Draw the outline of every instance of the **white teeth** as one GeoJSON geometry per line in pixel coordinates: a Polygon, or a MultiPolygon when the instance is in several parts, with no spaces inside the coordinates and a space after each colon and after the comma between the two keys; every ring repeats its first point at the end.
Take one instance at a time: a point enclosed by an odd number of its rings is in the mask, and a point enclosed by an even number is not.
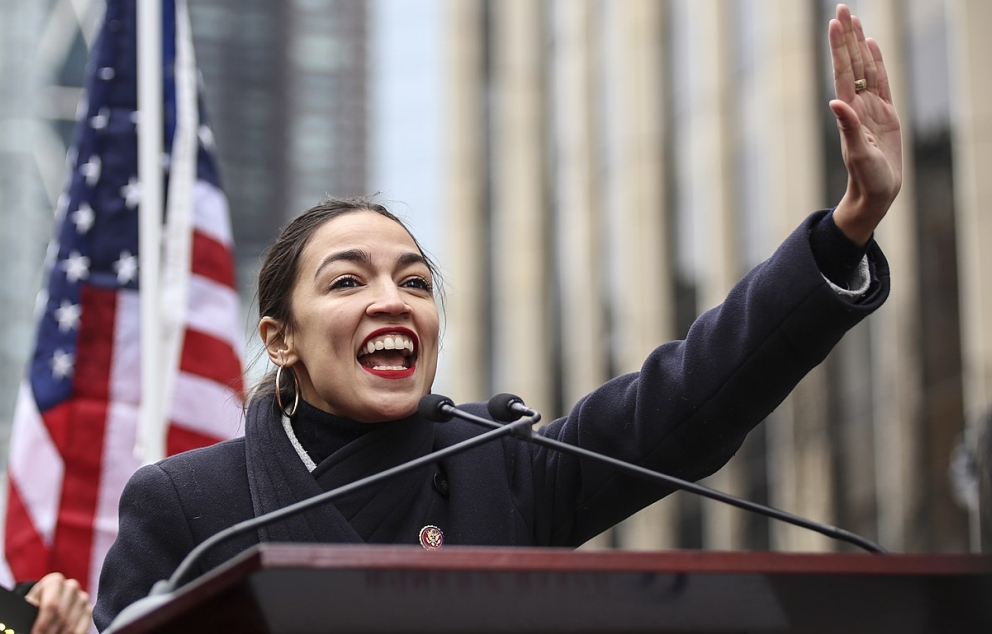
{"type": "Polygon", "coordinates": [[[383,370],[392,371],[399,371],[407,369],[403,366],[373,366],[373,369],[381,371],[383,370]]]}
{"type": "Polygon", "coordinates": [[[395,334],[366,342],[364,349],[360,352],[363,354],[370,354],[376,351],[387,350],[396,350],[414,352],[414,344],[413,339],[399,334],[395,334]]]}

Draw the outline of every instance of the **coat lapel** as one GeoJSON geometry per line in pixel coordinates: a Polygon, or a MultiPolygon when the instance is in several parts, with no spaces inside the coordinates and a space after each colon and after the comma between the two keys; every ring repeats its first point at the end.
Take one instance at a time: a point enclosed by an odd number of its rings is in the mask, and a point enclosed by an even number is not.
{"type": "MultiPolygon", "coordinates": [[[[270,399],[258,398],[251,404],[246,424],[245,443],[249,488],[256,517],[374,474],[430,452],[434,441],[434,425],[413,417],[381,425],[340,449],[319,464],[313,473],[308,472],[283,430],[279,413],[270,399]]],[[[430,481],[435,469],[429,465],[412,472],[394,477],[259,529],[259,538],[264,541],[288,542],[363,543],[368,541],[401,543],[415,540],[422,519],[427,516],[433,496],[430,481]]]]}
{"type": "MultiPolygon", "coordinates": [[[[324,491],[303,464],[282,428],[279,413],[270,398],[258,398],[251,403],[246,423],[245,446],[249,486],[255,517],[273,511],[319,494],[324,491]]],[[[360,543],[364,541],[339,512],[334,502],[327,502],[305,512],[279,521],[259,529],[259,537],[261,541],[287,542],[360,543]]]]}

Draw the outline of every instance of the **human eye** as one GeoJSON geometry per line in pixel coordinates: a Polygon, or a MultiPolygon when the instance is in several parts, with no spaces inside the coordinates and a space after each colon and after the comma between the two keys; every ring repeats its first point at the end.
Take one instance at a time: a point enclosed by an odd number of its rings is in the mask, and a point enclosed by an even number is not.
{"type": "Polygon", "coordinates": [[[353,288],[357,288],[360,284],[359,280],[355,277],[351,275],[345,275],[333,279],[328,287],[332,290],[340,290],[353,288]]]}
{"type": "Polygon", "coordinates": [[[429,294],[433,291],[433,286],[429,278],[421,276],[414,276],[405,280],[402,284],[404,287],[424,292],[429,294]]]}

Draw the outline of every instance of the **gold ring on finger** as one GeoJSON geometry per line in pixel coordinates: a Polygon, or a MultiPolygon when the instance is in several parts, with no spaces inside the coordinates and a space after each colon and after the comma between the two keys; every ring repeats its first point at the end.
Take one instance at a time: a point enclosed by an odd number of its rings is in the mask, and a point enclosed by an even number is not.
{"type": "Polygon", "coordinates": [[[854,84],[855,91],[858,93],[867,89],[867,80],[863,78],[855,81],[854,84]]]}

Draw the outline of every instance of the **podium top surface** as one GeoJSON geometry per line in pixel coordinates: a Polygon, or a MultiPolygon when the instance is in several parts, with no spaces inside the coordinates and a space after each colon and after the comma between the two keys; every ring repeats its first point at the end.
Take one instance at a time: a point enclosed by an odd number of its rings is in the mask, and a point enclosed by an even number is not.
{"type": "Polygon", "coordinates": [[[837,554],[687,551],[579,551],[552,549],[447,547],[440,551],[426,551],[418,547],[292,544],[263,544],[177,591],[168,602],[120,631],[125,633],[222,631],[259,632],[554,632],[831,632],[967,632],[971,622],[992,628],[992,556],[911,554],[837,554]]]}
{"type": "Polygon", "coordinates": [[[992,555],[942,554],[804,553],[678,550],[666,551],[590,550],[515,548],[448,547],[438,551],[428,551],[416,546],[398,546],[263,544],[244,558],[249,560],[257,558],[260,567],[317,567],[321,568],[491,570],[520,571],[649,572],[749,573],[770,574],[792,573],[918,575],[992,574],[992,555]]]}

